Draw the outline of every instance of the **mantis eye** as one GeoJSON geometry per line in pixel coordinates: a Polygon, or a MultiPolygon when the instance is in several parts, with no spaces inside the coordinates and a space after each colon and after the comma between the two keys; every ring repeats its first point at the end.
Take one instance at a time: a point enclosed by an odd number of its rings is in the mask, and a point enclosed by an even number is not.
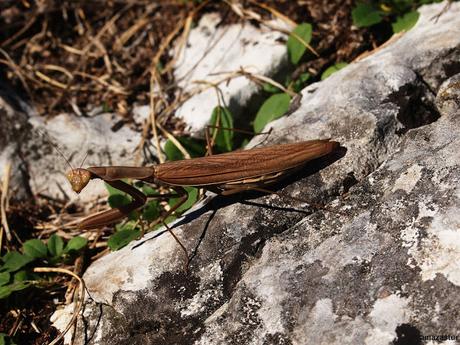
{"type": "Polygon", "coordinates": [[[66,177],[70,183],[72,188],[76,193],[80,193],[83,188],[85,188],[89,181],[91,177],[91,173],[87,170],[85,169],[79,168],[77,169],[73,169],[66,174],[66,177]]]}

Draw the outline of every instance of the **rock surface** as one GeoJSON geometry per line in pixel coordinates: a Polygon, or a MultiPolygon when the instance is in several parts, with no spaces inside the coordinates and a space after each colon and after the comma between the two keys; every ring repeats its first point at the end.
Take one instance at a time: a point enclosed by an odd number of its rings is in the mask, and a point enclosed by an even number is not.
{"type": "MultiPolygon", "coordinates": [[[[117,165],[136,165],[135,156],[136,148],[141,139],[141,134],[126,126],[117,129],[117,123],[120,119],[114,114],[103,113],[88,117],[79,117],[68,114],[61,114],[45,121],[42,117],[34,116],[30,117],[27,122],[32,126],[31,134],[34,138],[28,142],[29,149],[26,158],[29,163],[30,182],[32,190],[55,198],[59,198],[64,200],[77,198],[66,179],[65,174],[70,168],[64,158],[69,160],[73,167],[80,167],[84,159],[85,166],[117,165]],[[58,148],[66,158],[62,157],[56,149],[56,142],[58,148]]],[[[92,180],[88,186],[78,197],[81,202],[92,200],[102,195],[106,195],[105,187],[100,181],[92,180]]],[[[142,163],[142,155],[139,154],[138,164],[142,163]]]]}
{"type": "Polygon", "coordinates": [[[404,334],[407,344],[417,344],[421,336],[436,335],[457,335],[460,319],[460,214],[460,156],[458,146],[460,142],[460,73],[440,88],[437,99],[440,109],[446,108],[446,92],[452,104],[437,122],[408,132],[397,151],[380,167],[355,187],[331,209],[305,218],[287,231],[274,237],[267,242],[260,256],[243,275],[232,294],[231,298],[206,320],[204,330],[196,344],[268,343],[279,344],[388,344],[404,334]]]}
{"type": "Polygon", "coordinates": [[[9,194],[21,199],[29,198],[32,194],[28,182],[28,174],[25,160],[23,158],[24,144],[27,140],[27,135],[29,126],[27,119],[27,114],[25,110],[25,105],[18,100],[11,97],[12,92],[0,92],[0,117],[2,121],[0,128],[0,177],[3,182],[8,165],[11,170],[9,182],[9,194]]]}
{"type": "Polygon", "coordinates": [[[422,7],[419,22],[412,30],[376,53],[339,71],[324,81],[303,90],[302,106],[294,113],[271,124],[274,133],[264,144],[287,142],[329,137],[341,142],[346,149],[344,157],[308,168],[279,187],[280,195],[248,195],[229,198],[217,197],[195,208],[173,229],[193,255],[189,272],[183,272],[183,255],[171,236],[163,232],[151,233],[140,241],[101,258],[88,269],[84,277],[90,296],[85,305],[84,316],[78,323],[76,344],[391,344],[420,344],[420,336],[457,334],[460,324],[460,266],[459,194],[460,96],[460,4],[453,3],[450,10],[435,23],[430,19],[444,4],[422,7]],[[327,205],[324,209],[313,208],[289,196],[327,205]]]}
{"type": "MultiPolygon", "coordinates": [[[[142,163],[143,158],[140,152],[136,162],[136,149],[141,139],[141,134],[127,126],[117,127],[118,118],[113,114],[106,113],[85,117],[63,114],[47,119],[36,114],[24,104],[19,101],[5,95],[0,94],[0,114],[2,121],[0,128],[0,176],[3,176],[6,165],[11,164],[10,195],[14,198],[21,200],[39,194],[59,200],[72,200],[77,198],[65,177],[65,173],[71,168],[67,165],[66,159],[75,167],[79,167],[84,159],[87,166],[102,165],[134,165],[142,163]]],[[[78,198],[82,202],[93,200],[99,196],[107,194],[103,184],[96,181],[90,181],[91,187],[86,189],[78,198]]]]}

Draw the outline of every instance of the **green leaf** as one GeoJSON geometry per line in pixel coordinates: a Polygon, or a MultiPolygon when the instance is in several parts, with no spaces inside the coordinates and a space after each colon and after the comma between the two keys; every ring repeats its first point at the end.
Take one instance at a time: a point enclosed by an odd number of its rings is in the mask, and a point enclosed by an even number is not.
{"type": "Polygon", "coordinates": [[[3,286],[0,287],[0,299],[7,298],[12,292],[17,291],[23,290],[31,285],[31,283],[27,282],[19,281],[17,281],[10,284],[3,286]]]}
{"type": "Polygon", "coordinates": [[[29,280],[29,275],[26,270],[21,270],[17,272],[14,275],[13,281],[16,282],[22,282],[26,280],[29,280]]]}
{"type": "Polygon", "coordinates": [[[16,271],[31,262],[35,259],[25,254],[23,255],[16,251],[11,251],[4,255],[2,259],[4,263],[4,264],[1,268],[2,271],[12,272],[16,271]]]}
{"type": "MultiPolygon", "coordinates": [[[[126,193],[115,188],[106,183],[105,185],[109,193],[108,202],[109,206],[112,208],[116,208],[124,206],[130,204],[132,201],[131,197],[126,193]]],[[[137,219],[139,218],[139,214],[137,211],[133,211],[129,213],[128,218],[131,219],[137,219]]],[[[122,181],[127,183],[125,180],[122,181]]]]}
{"type": "Polygon", "coordinates": [[[248,138],[244,138],[242,142],[240,147],[242,148],[247,147],[245,146],[249,143],[249,139],[248,138]]]}
{"type": "Polygon", "coordinates": [[[130,220],[132,221],[125,222],[122,227],[117,228],[117,231],[129,230],[134,231],[134,230],[138,230],[140,229],[138,225],[139,225],[139,222],[136,220],[130,220]]]}
{"type": "MultiPolygon", "coordinates": [[[[287,42],[287,47],[289,56],[291,61],[294,65],[298,64],[298,63],[305,52],[307,48],[304,43],[300,42],[294,35],[290,35],[287,42]]],[[[308,23],[302,23],[295,28],[292,32],[301,38],[306,44],[310,43],[312,36],[312,25],[308,23]]]]}
{"type": "MultiPolygon", "coordinates": [[[[192,158],[204,156],[205,152],[205,149],[202,143],[198,140],[193,138],[187,137],[179,137],[175,139],[177,139],[187,151],[192,158]]],[[[168,139],[164,147],[164,149],[166,156],[169,161],[172,161],[184,159],[182,152],[178,149],[174,143],[168,139]]]]}
{"type": "Polygon", "coordinates": [[[364,3],[359,3],[352,11],[352,16],[353,24],[358,27],[368,27],[381,22],[382,18],[382,13],[371,5],[364,3]]]}
{"type": "Polygon", "coordinates": [[[113,112],[112,108],[111,107],[107,102],[103,102],[102,105],[102,111],[105,113],[113,112]]]}
{"type": "MultiPolygon", "coordinates": [[[[188,194],[188,198],[187,199],[176,211],[177,215],[187,210],[193,206],[197,200],[198,198],[198,189],[193,187],[184,187],[188,194]]],[[[168,203],[172,207],[178,203],[179,199],[180,198],[171,198],[168,203]]]]}
{"type": "MultiPolygon", "coordinates": [[[[126,193],[115,188],[106,183],[105,182],[105,186],[109,194],[108,201],[110,207],[112,208],[121,207],[121,206],[129,204],[131,201],[131,199],[126,193]]],[[[122,181],[125,182],[127,181],[122,181]]]]}
{"type": "Polygon", "coordinates": [[[75,236],[77,237],[73,237],[67,244],[64,250],[65,252],[74,251],[78,251],[85,247],[87,244],[87,239],[83,237],[79,236],[75,236]]]}
{"type": "Polygon", "coordinates": [[[24,289],[30,286],[31,284],[28,282],[18,281],[13,283],[7,286],[13,291],[19,291],[24,289]]]}
{"type": "Polygon", "coordinates": [[[135,230],[138,224],[138,222],[133,220],[126,222],[117,224],[115,227],[115,228],[118,233],[118,231],[131,230],[129,231],[135,230]]]}
{"type": "MultiPolygon", "coordinates": [[[[126,193],[120,190],[113,187],[107,183],[105,183],[105,186],[109,194],[109,196],[114,195],[126,195],[126,193]]],[[[126,179],[122,179],[123,182],[128,183],[128,180],[126,179]]]]}
{"type": "Polygon", "coordinates": [[[8,335],[4,333],[0,333],[0,345],[16,345],[16,344],[12,339],[12,338],[8,336],[8,335]]]}
{"type": "Polygon", "coordinates": [[[23,248],[24,254],[30,257],[35,258],[45,258],[47,255],[47,248],[46,246],[41,240],[37,239],[32,239],[27,241],[23,244],[23,248]]]}
{"type": "Polygon", "coordinates": [[[146,205],[143,210],[142,214],[142,218],[147,221],[150,222],[156,219],[160,216],[160,206],[158,201],[156,200],[150,200],[146,205]]]}
{"type": "Polygon", "coordinates": [[[185,147],[189,154],[192,158],[201,157],[205,155],[206,151],[205,144],[204,146],[204,141],[205,140],[188,137],[179,137],[178,139],[181,144],[185,147]]]}
{"type": "Polygon", "coordinates": [[[6,284],[10,281],[10,273],[8,272],[4,272],[0,273],[0,286],[2,286],[6,284]]]}
{"type": "Polygon", "coordinates": [[[215,145],[219,152],[227,152],[232,151],[233,147],[233,139],[234,135],[233,126],[233,115],[227,108],[218,106],[213,110],[210,122],[210,125],[214,126],[218,126],[222,128],[210,128],[211,137],[215,137],[215,145]]]}
{"type": "Polygon", "coordinates": [[[164,149],[165,154],[168,160],[171,161],[181,160],[184,159],[184,155],[182,153],[171,140],[168,139],[165,144],[164,149]]]}
{"type": "Polygon", "coordinates": [[[396,21],[392,23],[393,33],[397,33],[410,30],[417,22],[419,17],[419,13],[417,11],[413,11],[408,13],[407,13],[402,16],[398,16],[396,21]]]}
{"type": "Polygon", "coordinates": [[[302,73],[299,77],[293,84],[293,90],[296,92],[300,92],[306,85],[310,77],[310,74],[308,73],[302,73]]]}
{"type": "Polygon", "coordinates": [[[13,291],[10,286],[11,285],[7,285],[5,286],[1,286],[0,289],[0,299],[3,299],[9,297],[9,296],[13,291]]]}
{"type": "Polygon", "coordinates": [[[137,239],[140,235],[140,230],[131,230],[127,229],[125,230],[117,231],[117,232],[110,236],[107,243],[109,248],[113,251],[119,250],[120,249],[125,246],[133,240],[137,239]]]}
{"type": "Polygon", "coordinates": [[[347,66],[348,64],[344,62],[339,62],[334,65],[329,67],[323,72],[321,76],[321,80],[323,80],[325,79],[334,73],[347,66]]]}
{"type": "Polygon", "coordinates": [[[128,205],[131,201],[130,197],[127,195],[116,194],[114,195],[110,195],[108,198],[108,203],[111,208],[117,208],[126,205],[128,205]]]}
{"type": "Polygon", "coordinates": [[[262,88],[265,92],[270,93],[279,93],[281,90],[277,87],[270,83],[264,83],[262,86],[262,88]]]}
{"type": "Polygon", "coordinates": [[[289,108],[290,98],[288,94],[284,93],[280,93],[271,96],[263,103],[256,116],[253,125],[255,133],[261,132],[266,125],[270,122],[284,115],[289,108]]]}
{"type": "Polygon", "coordinates": [[[150,195],[154,195],[159,194],[158,190],[155,189],[155,188],[148,184],[144,183],[143,185],[142,183],[141,189],[144,194],[148,196],[150,195]]]}
{"type": "Polygon", "coordinates": [[[64,242],[62,238],[59,236],[55,234],[53,234],[49,239],[47,243],[48,250],[52,257],[58,257],[62,255],[64,246],[64,242]]]}

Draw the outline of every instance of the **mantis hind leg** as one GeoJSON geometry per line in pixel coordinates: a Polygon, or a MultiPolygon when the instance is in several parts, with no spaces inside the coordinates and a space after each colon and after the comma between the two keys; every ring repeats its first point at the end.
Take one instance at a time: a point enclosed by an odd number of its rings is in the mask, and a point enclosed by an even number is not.
{"type": "Polygon", "coordinates": [[[319,210],[326,210],[328,209],[324,205],[314,202],[299,198],[292,196],[287,196],[283,195],[279,192],[259,187],[253,186],[247,185],[249,186],[240,186],[232,188],[227,189],[220,193],[223,195],[230,195],[246,191],[254,191],[269,194],[275,194],[279,196],[281,198],[286,197],[292,200],[298,201],[300,202],[309,204],[312,208],[319,210]]]}
{"type": "Polygon", "coordinates": [[[169,233],[173,236],[174,240],[178,243],[184,253],[186,258],[185,267],[185,271],[188,271],[189,263],[190,261],[188,252],[186,248],[165,221],[167,217],[174,213],[176,210],[186,202],[188,198],[188,194],[186,190],[180,186],[176,186],[172,188],[177,194],[179,196],[179,200],[165,215],[161,217],[161,223],[165,226],[169,233]]]}
{"type": "MultiPolygon", "coordinates": [[[[188,194],[186,190],[179,186],[175,186],[171,188],[176,192],[172,193],[154,194],[146,195],[147,198],[168,198],[175,197],[179,199],[177,203],[167,211],[167,213],[163,215],[154,222],[149,224],[150,227],[154,226],[160,223],[164,225],[168,232],[172,235],[174,239],[179,245],[184,253],[186,257],[185,270],[188,271],[189,261],[189,256],[186,248],[175,234],[172,229],[168,226],[165,220],[172,214],[182,205],[186,202],[188,198],[188,194]]],[[[143,232],[141,236],[143,236],[143,232]]]]}

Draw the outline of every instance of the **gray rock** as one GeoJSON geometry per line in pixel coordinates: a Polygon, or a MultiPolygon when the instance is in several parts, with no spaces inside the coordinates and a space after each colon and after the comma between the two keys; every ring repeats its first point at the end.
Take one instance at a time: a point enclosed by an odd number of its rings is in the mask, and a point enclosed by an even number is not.
{"type": "MultiPolygon", "coordinates": [[[[29,142],[30,147],[26,158],[29,163],[29,172],[31,176],[31,184],[32,190],[54,198],[58,198],[63,200],[76,199],[77,195],[71,190],[70,185],[66,179],[65,174],[70,168],[66,162],[66,157],[74,167],[79,167],[85,160],[85,166],[116,165],[138,165],[144,161],[140,153],[137,162],[134,153],[141,137],[139,133],[126,126],[116,129],[119,118],[114,114],[104,113],[89,117],[79,117],[68,114],[61,114],[45,121],[44,117],[32,116],[27,121],[33,127],[32,134],[35,139],[29,142]],[[62,155],[57,151],[56,147],[61,151],[62,155]]],[[[102,182],[93,180],[78,197],[81,202],[92,200],[107,193],[102,182]]]]}
{"type": "MultiPolygon", "coordinates": [[[[174,240],[165,231],[148,234],[144,239],[100,259],[89,268],[84,277],[91,298],[86,301],[84,315],[78,324],[77,343],[104,344],[339,344],[390,344],[395,338],[401,345],[404,337],[417,344],[421,336],[455,334],[459,328],[460,236],[458,225],[460,146],[459,111],[460,4],[453,3],[450,10],[435,23],[429,19],[442,8],[443,4],[422,7],[419,22],[412,30],[376,53],[339,71],[322,82],[304,89],[301,107],[291,116],[272,122],[273,134],[264,144],[332,137],[347,149],[345,156],[326,166],[310,167],[280,186],[279,195],[249,195],[230,198],[217,197],[194,209],[173,229],[193,255],[189,273],[183,271],[183,255],[174,240]],[[327,205],[323,208],[310,207],[298,199],[327,205]]],[[[258,138],[252,146],[264,139],[258,138]]]]}
{"type": "Polygon", "coordinates": [[[389,344],[401,334],[405,334],[408,343],[416,344],[420,336],[437,335],[456,335],[460,322],[460,231],[459,200],[460,160],[459,150],[460,138],[460,73],[441,86],[437,99],[442,116],[437,122],[408,132],[397,151],[380,167],[354,188],[332,208],[305,218],[287,231],[272,238],[266,243],[260,256],[242,276],[228,301],[205,320],[205,329],[196,344],[233,344],[238,342],[248,344],[306,344],[389,344]]]}
{"type": "Polygon", "coordinates": [[[26,150],[26,143],[29,139],[27,134],[31,131],[27,121],[26,108],[25,104],[15,97],[12,97],[12,92],[1,85],[0,96],[0,116],[1,120],[0,131],[0,176],[2,181],[5,176],[6,169],[9,164],[11,169],[9,183],[9,194],[13,199],[20,200],[32,197],[32,194],[28,181],[27,165],[24,159],[24,154],[26,150]]]}
{"type": "MultiPolygon", "coordinates": [[[[89,117],[79,117],[67,114],[61,114],[48,119],[37,114],[23,102],[17,99],[12,92],[3,90],[0,94],[0,114],[2,121],[0,128],[0,177],[3,176],[6,165],[11,164],[11,171],[9,189],[10,196],[17,200],[23,200],[38,194],[58,200],[72,200],[77,199],[77,195],[71,190],[70,185],[66,179],[65,174],[70,168],[66,160],[75,167],[79,167],[85,158],[85,165],[138,165],[142,163],[144,158],[141,153],[134,155],[141,138],[141,134],[125,125],[117,129],[118,118],[113,114],[100,114],[89,117]]],[[[89,201],[106,194],[104,185],[95,181],[91,181],[91,186],[81,193],[78,198],[82,202],[89,201]]]]}

